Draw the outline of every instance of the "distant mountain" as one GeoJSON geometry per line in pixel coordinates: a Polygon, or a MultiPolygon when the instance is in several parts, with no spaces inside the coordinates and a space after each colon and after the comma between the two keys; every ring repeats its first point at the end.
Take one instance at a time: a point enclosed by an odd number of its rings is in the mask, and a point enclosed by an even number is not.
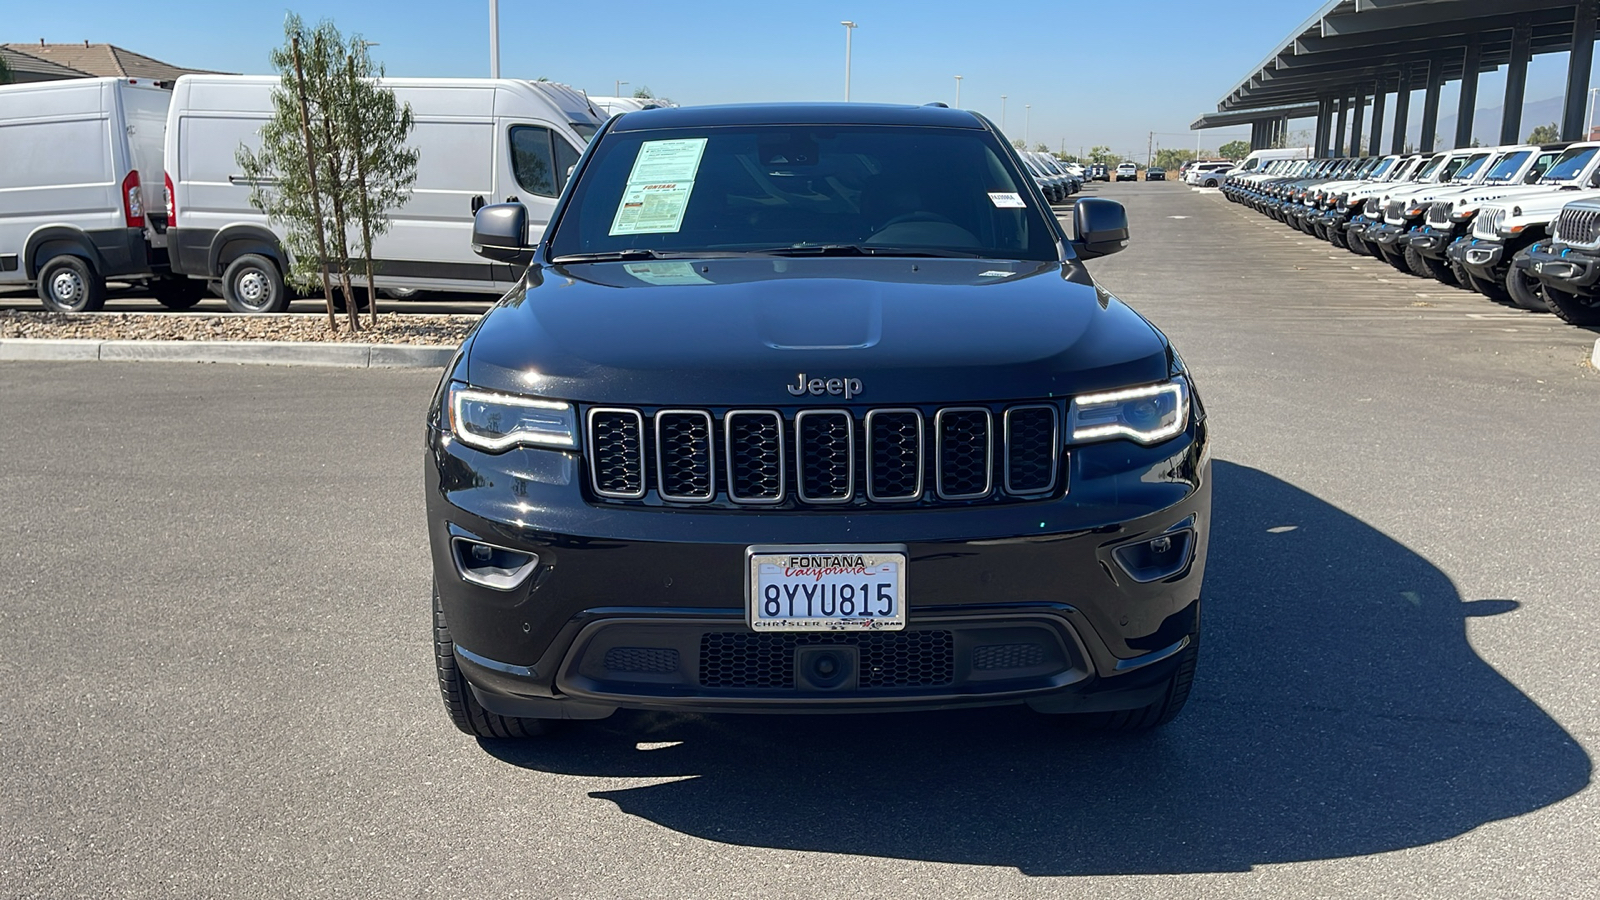
{"type": "MultiPolygon", "coordinates": [[[[1522,141],[1536,126],[1554,123],[1559,124],[1563,116],[1563,98],[1557,97],[1525,103],[1517,140],[1522,141]]],[[[1504,108],[1502,104],[1494,107],[1477,109],[1473,121],[1472,136],[1485,146],[1498,144],[1504,108]]],[[[1457,117],[1453,112],[1445,116],[1441,111],[1437,129],[1437,147],[1446,148],[1454,145],[1457,117]]],[[[1421,93],[1413,97],[1409,118],[1408,139],[1414,146],[1421,140],[1421,93]]]]}

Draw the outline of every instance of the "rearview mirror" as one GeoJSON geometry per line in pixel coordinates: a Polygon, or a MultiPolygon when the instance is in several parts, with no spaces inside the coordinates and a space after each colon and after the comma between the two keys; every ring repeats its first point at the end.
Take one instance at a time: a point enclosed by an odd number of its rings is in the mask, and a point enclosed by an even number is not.
{"type": "Polygon", "coordinates": [[[504,203],[483,206],[475,214],[472,241],[474,252],[483,257],[500,262],[525,265],[531,261],[534,248],[526,246],[527,222],[527,210],[521,203],[504,203]]]}
{"type": "Polygon", "coordinates": [[[1081,259],[1092,259],[1124,250],[1130,235],[1125,208],[1118,202],[1102,198],[1085,198],[1077,201],[1074,207],[1074,226],[1077,237],[1072,243],[1076,255],[1081,259]]]}

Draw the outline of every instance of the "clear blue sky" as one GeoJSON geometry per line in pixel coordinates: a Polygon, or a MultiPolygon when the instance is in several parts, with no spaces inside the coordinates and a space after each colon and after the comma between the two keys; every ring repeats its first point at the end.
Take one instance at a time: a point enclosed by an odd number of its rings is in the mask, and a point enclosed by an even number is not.
{"type": "MultiPolygon", "coordinates": [[[[559,3],[501,0],[501,64],[504,77],[551,78],[600,95],[611,94],[618,79],[686,104],[771,100],[843,99],[845,33],[840,20],[854,20],[852,100],[893,102],[955,101],[955,75],[962,75],[961,104],[1001,121],[1001,94],[1006,94],[1006,132],[1033,140],[1071,149],[1101,144],[1142,160],[1150,131],[1160,146],[1194,147],[1187,123],[1208,110],[1319,5],[1321,0],[1232,0],[1218,5],[1150,0],[1139,3],[1014,0],[995,4],[886,0],[785,5],[711,0],[670,3],[559,3]]],[[[249,73],[268,72],[267,52],[281,41],[282,15],[291,8],[309,21],[329,17],[343,30],[380,43],[372,51],[394,76],[488,76],[488,0],[361,2],[357,0],[308,0],[287,6],[231,0],[164,0],[154,5],[88,0],[59,5],[16,1],[0,19],[0,42],[109,42],[185,67],[249,73]]],[[[1559,97],[1564,91],[1565,53],[1537,57],[1530,69],[1528,99],[1559,97]]],[[[1503,74],[1480,79],[1479,106],[1498,106],[1503,90],[1503,74]]],[[[1208,149],[1249,132],[1248,128],[1209,131],[1202,140],[1208,149]]],[[[1455,88],[1446,87],[1442,110],[1455,110],[1455,88]]]]}

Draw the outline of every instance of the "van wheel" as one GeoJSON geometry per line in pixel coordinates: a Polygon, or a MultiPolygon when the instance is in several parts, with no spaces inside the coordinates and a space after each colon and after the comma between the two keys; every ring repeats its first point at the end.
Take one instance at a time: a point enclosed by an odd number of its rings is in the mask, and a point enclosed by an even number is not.
{"type": "Polygon", "coordinates": [[[287,289],[275,263],[266,257],[255,254],[246,254],[233,261],[227,268],[223,277],[224,298],[230,310],[239,313],[276,313],[285,311],[289,301],[287,289]]]}
{"type": "Polygon", "coordinates": [[[156,279],[150,283],[150,290],[155,299],[168,309],[178,311],[190,309],[204,298],[207,286],[205,281],[196,279],[177,277],[156,279]]]}
{"type": "Polygon", "coordinates": [[[76,256],[64,255],[49,259],[40,270],[37,281],[37,292],[44,306],[51,311],[63,313],[93,312],[103,309],[106,297],[106,285],[86,260],[76,256]]]}

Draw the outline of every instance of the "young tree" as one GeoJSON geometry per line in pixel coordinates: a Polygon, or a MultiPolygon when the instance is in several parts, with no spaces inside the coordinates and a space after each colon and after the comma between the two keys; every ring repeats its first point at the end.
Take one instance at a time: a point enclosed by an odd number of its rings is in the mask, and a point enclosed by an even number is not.
{"type": "Polygon", "coordinates": [[[0,84],[7,84],[11,82],[13,74],[8,64],[3,55],[0,55],[0,84]]]}
{"type": "Polygon", "coordinates": [[[1242,159],[1250,153],[1250,145],[1244,140],[1235,140],[1224,144],[1218,149],[1218,155],[1225,159],[1237,160],[1242,159]]]}
{"type": "Polygon", "coordinates": [[[1534,128],[1528,136],[1525,142],[1531,144],[1553,143],[1560,140],[1559,127],[1555,122],[1545,125],[1541,125],[1534,128]]]}
{"type": "Polygon", "coordinates": [[[334,25],[326,20],[311,30],[292,12],[285,20],[286,44],[271,53],[271,62],[280,71],[280,87],[272,92],[274,115],[261,130],[262,146],[257,154],[242,146],[235,155],[252,187],[252,203],[285,229],[284,246],[291,260],[286,280],[296,288],[310,292],[321,283],[331,328],[336,328],[334,283],[341,289],[351,331],[360,331],[359,305],[351,278],[356,260],[352,230],[358,228],[360,255],[375,316],[376,305],[371,258],[371,238],[388,230],[387,211],[405,202],[414,179],[417,154],[403,143],[411,127],[410,111],[374,79],[379,74],[359,37],[347,44],[334,25]]]}
{"type": "Polygon", "coordinates": [[[1114,166],[1124,161],[1121,156],[1112,152],[1108,146],[1099,145],[1089,148],[1089,158],[1092,163],[1110,166],[1114,166]]]}

